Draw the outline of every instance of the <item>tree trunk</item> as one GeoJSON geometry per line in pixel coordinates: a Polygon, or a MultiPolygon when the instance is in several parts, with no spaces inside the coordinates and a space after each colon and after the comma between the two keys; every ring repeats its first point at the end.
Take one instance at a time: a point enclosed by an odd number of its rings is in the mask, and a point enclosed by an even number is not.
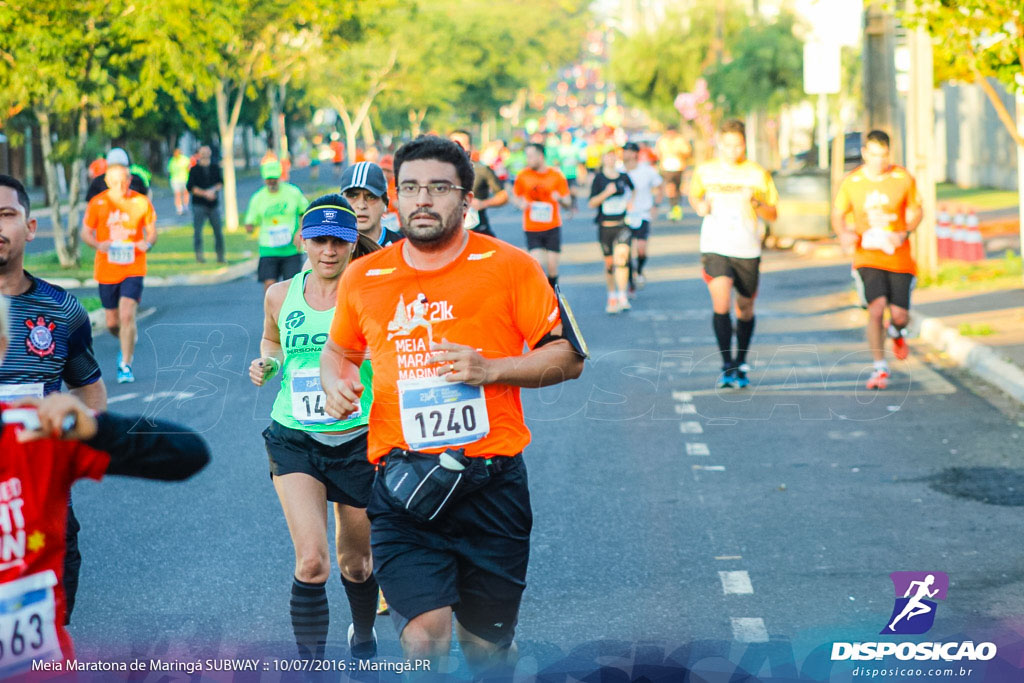
{"type": "Polygon", "coordinates": [[[88,137],[88,121],[87,112],[84,105],[79,113],[76,147],[72,166],[69,190],[67,230],[65,238],[67,252],[72,255],[75,263],[79,261],[79,252],[80,232],[78,228],[78,214],[80,186],[85,170],[84,150],[88,137]]]}
{"type": "Polygon", "coordinates": [[[289,156],[289,147],[285,113],[283,111],[287,90],[287,79],[278,84],[278,96],[277,98],[279,110],[278,115],[278,131],[280,136],[275,151],[282,161],[289,156]]]}
{"type": "Polygon", "coordinates": [[[356,149],[357,143],[356,138],[360,122],[353,120],[349,112],[343,97],[332,96],[328,98],[331,105],[338,114],[342,121],[345,133],[346,141],[346,154],[350,165],[356,163],[356,149]]]}
{"type": "Polygon", "coordinates": [[[372,123],[368,114],[368,106],[367,108],[367,113],[363,116],[361,124],[361,131],[364,145],[367,149],[375,145],[375,138],[372,127],[372,123]]]}
{"type": "Polygon", "coordinates": [[[77,265],[75,255],[67,250],[66,238],[61,209],[61,199],[58,188],[56,164],[53,160],[53,152],[51,132],[51,124],[48,111],[37,110],[36,114],[40,129],[40,140],[43,156],[43,166],[52,227],[54,234],[54,247],[62,267],[69,268],[77,265]]]}
{"type": "Polygon", "coordinates": [[[267,85],[266,94],[270,110],[271,138],[270,149],[280,157],[281,143],[281,135],[280,126],[281,122],[280,111],[280,107],[277,95],[277,85],[272,83],[267,85]]]}
{"type": "MultiPolygon", "coordinates": [[[[1020,247],[1018,253],[1024,256],[1024,145],[1018,144],[1017,149],[1018,204],[1020,232],[1020,247]]],[[[1016,123],[1019,136],[1024,140],[1024,90],[1018,89],[1015,100],[1016,110],[1016,123]]]]}
{"type": "Polygon", "coordinates": [[[215,94],[222,156],[221,164],[224,181],[223,192],[225,216],[225,225],[228,231],[237,231],[239,224],[234,142],[235,132],[247,83],[240,84],[235,93],[230,113],[228,109],[229,97],[225,80],[218,80],[215,94]]]}

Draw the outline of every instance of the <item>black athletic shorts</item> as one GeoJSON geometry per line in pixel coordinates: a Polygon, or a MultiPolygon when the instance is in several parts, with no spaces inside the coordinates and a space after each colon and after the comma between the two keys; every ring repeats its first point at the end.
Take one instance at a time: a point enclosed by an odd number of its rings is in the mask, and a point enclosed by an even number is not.
{"type": "Polygon", "coordinates": [[[114,310],[118,309],[120,298],[129,298],[141,303],[141,298],[144,286],[144,277],[140,276],[126,277],[122,282],[115,284],[100,284],[98,285],[101,304],[104,309],[110,310],[114,310]]]}
{"type": "Polygon", "coordinates": [[[633,231],[624,223],[620,223],[609,226],[599,225],[598,230],[598,240],[600,244],[602,252],[605,257],[613,256],[615,244],[625,244],[629,246],[633,231]]]}
{"type": "Polygon", "coordinates": [[[632,228],[632,238],[636,240],[645,240],[649,239],[650,231],[650,220],[643,220],[638,228],[632,228]]]}
{"type": "Polygon", "coordinates": [[[741,296],[752,298],[756,296],[759,283],[759,272],[760,258],[743,258],[729,257],[714,253],[702,253],[701,258],[703,269],[703,276],[706,283],[710,283],[712,279],[725,276],[733,279],[734,287],[741,296]]]}
{"type": "Polygon", "coordinates": [[[479,638],[507,647],[513,640],[522,594],[525,588],[532,517],[526,468],[521,455],[511,457],[495,456],[488,468],[490,476],[488,482],[454,504],[439,521],[425,526],[393,506],[383,491],[382,476],[375,481],[367,512],[370,518],[374,573],[388,602],[396,631],[399,635],[411,619],[435,609],[451,606],[460,624],[479,638]]]}
{"type": "Polygon", "coordinates": [[[374,476],[374,466],[367,460],[367,433],[335,447],[328,446],[315,440],[304,431],[291,429],[273,420],[270,426],[263,432],[270,465],[271,477],[295,473],[307,474],[326,485],[327,500],[359,508],[367,507],[374,476]]]}
{"type": "Polygon", "coordinates": [[[892,305],[909,310],[910,306],[911,292],[916,282],[916,277],[909,273],[898,273],[870,267],[862,267],[854,270],[853,275],[857,289],[864,306],[883,296],[892,305]]]}
{"type": "Polygon", "coordinates": [[[542,231],[525,231],[527,250],[542,249],[554,252],[561,252],[560,226],[551,229],[542,231]]]}
{"type": "Polygon", "coordinates": [[[268,280],[278,281],[291,279],[300,271],[303,261],[302,253],[288,256],[261,256],[258,263],[257,274],[257,280],[261,282],[268,280]]]}

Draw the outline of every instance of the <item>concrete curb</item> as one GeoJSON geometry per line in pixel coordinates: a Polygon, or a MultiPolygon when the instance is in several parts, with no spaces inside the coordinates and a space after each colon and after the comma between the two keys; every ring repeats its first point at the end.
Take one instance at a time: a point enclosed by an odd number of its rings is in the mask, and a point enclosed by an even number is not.
{"type": "Polygon", "coordinates": [[[937,318],[924,317],[912,319],[908,330],[912,336],[917,336],[948,355],[953,362],[971,372],[981,379],[997,387],[1019,402],[1024,403],[1024,369],[1003,358],[990,347],[960,335],[957,330],[947,325],[937,318]]]}
{"type": "MultiPolygon", "coordinates": [[[[146,276],[144,281],[145,287],[190,286],[218,284],[232,281],[246,276],[256,272],[259,259],[254,258],[243,262],[206,272],[164,277],[156,277],[146,276]]],[[[93,279],[83,280],[72,278],[45,278],[48,282],[65,289],[94,288],[98,286],[97,282],[93,279]]]]}

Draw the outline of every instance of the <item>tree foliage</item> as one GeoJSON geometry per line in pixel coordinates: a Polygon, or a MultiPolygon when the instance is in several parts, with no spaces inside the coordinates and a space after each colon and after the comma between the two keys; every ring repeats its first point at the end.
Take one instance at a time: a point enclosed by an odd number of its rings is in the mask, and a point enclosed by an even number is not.
{"type": "Polygon", "coordinates": [[[729,58],[720,65],[710,69],[707,78],[712,95],[725,116],[741,117],[755,110],[775,115],[784,105],[803,99],[803,45],[794,32],[796,20],[792,14],[784,11],[773,21],[755,20],[741,30],[728,47],[729,58]]]}
{"type": "Polygon", "coordinates": [[[646,109],[652,116],[669,125],[679,123],[679,115],[673,104],[678,94],[693,90],[696,82],[720,58],[724,58],[749,21],[742,7],[733,0],[723,3],[713,0],[699,0],[688,10],[672,9],[655,29],[616,37],[610,61],[611,74],[616,87],[629,103],[646,109]]]}
{"type": "Polygon", "coordinates": [[[989,79],[997,79],[1012,93],[1024,88],[1024,5],[1018,0],[917,0],[909,10],[900,16],[907,25],[925,27],[933,39],[936,78],[941,81],[954,79],[977,83],[982,87],[1002,121],[1018,145],[1024,147],[1024,136],[1016,128],[1014,121],[989,79]]]}

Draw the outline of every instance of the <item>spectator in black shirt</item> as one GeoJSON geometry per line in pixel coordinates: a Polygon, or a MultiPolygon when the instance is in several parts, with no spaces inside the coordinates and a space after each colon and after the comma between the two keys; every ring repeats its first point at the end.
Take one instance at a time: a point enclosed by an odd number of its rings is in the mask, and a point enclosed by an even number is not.
{"type": "MultiPolygon", "coordinates": [[[[128,168],[130,164],[129,156],[123,148],[111,148],[106,157],[107,166],[118,165],[128,168]]],[[[87,190],[86,197],[87,204],[94,197],[108,189],[104,173],[100,174],[92,180],[87,190]]],[[[149,187],[145,180],[138,174],[132,173],[130,179],[130,189],[144,195],[149,195],[149,187]]]]}
{"type": "Polygon", "coordinates": [[[225,263],[225,247],[219,205],[218,193],[223,185],[223,178],[220,166],[211,162],[211,150],[209,146],[202,146],[198,153],[198,163],[190,169],[186,187],[192,197],[192,205],[194,232],[194,249],[197,262],[205,262],[202,231],[208,220],[213,230],[218,263],[225,263]]]}

